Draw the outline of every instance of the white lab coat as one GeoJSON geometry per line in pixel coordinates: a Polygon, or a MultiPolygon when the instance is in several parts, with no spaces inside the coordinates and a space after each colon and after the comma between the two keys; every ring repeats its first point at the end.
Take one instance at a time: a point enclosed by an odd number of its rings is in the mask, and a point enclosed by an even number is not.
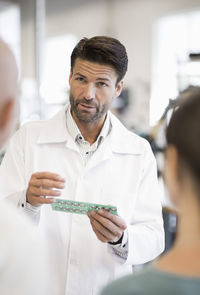
{"type": "Polygon", "coordinates": [[[130,273],[134,264],[141,264],[153,259],[163,251],[164,243],[163,223],[161,213],[161,203],[159,198],[156,171],[156,163],[149,145],[147,141],[127,130],[114,115],[110,114],[112,126],[112,130],[108,137],[101,143],[86,165],[82,159],[78,148],[70,136],[66,128],[65,108],[49,120],[29,123],[22,127],[12,138],[0,169],[0,190],[4,197],[8,197],[14,204],[22,206],[25,202],[25,193],[32,173],[40,171],[47,171],[57,173],[66,179],[66,186],[62,193],[61,198],[80,201],[116,205],[118,210],[118,214],[124,218],[128,226],[128,257],[125,263],[120,263],[118,258],[111,250],[108,245],[99,241],[92,230],[89,220],[87,216],[53,211],[50,205],[43,205],[39,212],[39,226],[41,231],[47,239],[54,261],[55,276],[59,276],[61,290],[59,295],[65,294],[70,295],[80,294],[84,295],[97,294],[101,287],[119,276],[130,273]]]}
{"type": "Polygon", "coordinates": [[[0,278],[0,295],[34,295],[38,294],[45,295],[54,295],[57,291],[55,286],[52,281],[49,281],[50,276],[49,265],[49,260],[47,261],[45,245],[39,233],[27,217],[19,213],[16,208],[1,199],[0,204],[0,278]]]}

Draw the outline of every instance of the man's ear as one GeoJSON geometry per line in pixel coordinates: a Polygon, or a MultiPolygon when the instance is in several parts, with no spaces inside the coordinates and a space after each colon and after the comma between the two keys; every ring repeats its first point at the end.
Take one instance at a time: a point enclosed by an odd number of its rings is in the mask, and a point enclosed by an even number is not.
{"type": "Polygon", "coordinates": [[[118,83],[115,90],[115,94],[114,98],[116,98],[120,95],[123,88],[123,80],[122,80],[119,82],[118,83]]]}
{"type": "Polygon", "coordinates": [[[1,131],[5,130],[10,123],[12,119],[14,111],[14,107],[15,103],[14,99],[7,99],[4,103],[2,107],[1,106],[0,115],[0,129],[1,131]]]}

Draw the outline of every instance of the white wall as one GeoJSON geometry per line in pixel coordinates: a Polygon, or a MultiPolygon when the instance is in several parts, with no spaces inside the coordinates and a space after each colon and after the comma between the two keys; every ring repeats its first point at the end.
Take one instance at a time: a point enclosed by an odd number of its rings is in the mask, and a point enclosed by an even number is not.
{"type": "MultiPolygon", "coordinates": [[[[88,1],[84,0],[78,2],[82,3],[78,6],[68,5],[68,1],[56,0],[56,10],[55,7],[55,1],[50,1],[46,0],[47,9],[46,32],[46,37],[71,33],[75,34],[79,39],[84,36],[89,37],[95,35],[110,34],[120,39],[127,48],[129,59],[129,69],[125,80],[126,84],[131,90],[131,107],[125,119],[125,123],[129,126],[134,126],[138,129],[143,130],[147,128],[149,124],[149,103],[150,91],[151,69],[152,43],[152,30],[154,21],[163,16],[190,10],[200,9],[200,0],[124,0],[122,1],[114,0],[88,1]],[[59,6],[59,1],[63,4],[59,6]]],[[[22,38],[26,48],[23,59],[25,66],[24,75],[32,75],[33,71],[26,68],[32,66],[28,50],[33,42],[28,38],[32,36],[33,24],[31,28],[31,19],[25,17],[25,11],[23,11],[23,19],[22,24],[25,26],[22,32],[24,38],[22,38]]],[[[27,5],[27,1],[21,1],[24,6],[27,5]]]]}

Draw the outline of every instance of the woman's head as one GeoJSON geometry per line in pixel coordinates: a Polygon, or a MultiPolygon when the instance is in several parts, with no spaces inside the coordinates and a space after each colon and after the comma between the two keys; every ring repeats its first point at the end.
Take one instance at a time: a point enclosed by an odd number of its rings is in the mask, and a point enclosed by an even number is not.
{"type": "Polygon", "coordinates": [[[180,185],[181,188],[188,184],[188,178],[200,200],[200,87],[191,86],[179,96],[180,105],[172,116],[166,131],[166,137],[168,146],[165,170],[165,174],[166,182],[173,201],[177,194],[178,193],[176,184],[180,185]]]}

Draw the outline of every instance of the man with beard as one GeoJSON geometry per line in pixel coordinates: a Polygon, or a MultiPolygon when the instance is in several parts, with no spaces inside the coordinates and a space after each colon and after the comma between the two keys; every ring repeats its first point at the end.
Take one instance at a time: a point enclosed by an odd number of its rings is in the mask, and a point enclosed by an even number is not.
{"type": "Polygon", "coordinates": [[[46,238],[55,263],[54,268],[55,274],[60,280],[60,294],[97,294],[104,284],[124,274],[132,272],[132,265],[141,264],[154,259],[162,252],[164,245],[164,239],[160,200],[157,189],[156,163],[149,145],[145,140],[127,130],[109,110],[113,100],[119,96],[122,90],[124,76],[127,70],[128,59],[125,47],[116,39],[103,36],[97,36],[89,39],[81,39],[74,49],[71,56],[71,71],[69,79],[70,89],[70,103],[50,120],[28,123],[19,130],[11,140],[0,170],[0,175],[3,180],[0,187],[6,197],[12,200],[20,208],[33,218],[46,238]],[[57,197],[68,200],[117,206],[118,216],[104,209],[94,210],[87,213],[88,216],[55,211],[48,205],[54,203],[57,197]],[[10,176],[16,180],[9,184],[10,176]]]}

